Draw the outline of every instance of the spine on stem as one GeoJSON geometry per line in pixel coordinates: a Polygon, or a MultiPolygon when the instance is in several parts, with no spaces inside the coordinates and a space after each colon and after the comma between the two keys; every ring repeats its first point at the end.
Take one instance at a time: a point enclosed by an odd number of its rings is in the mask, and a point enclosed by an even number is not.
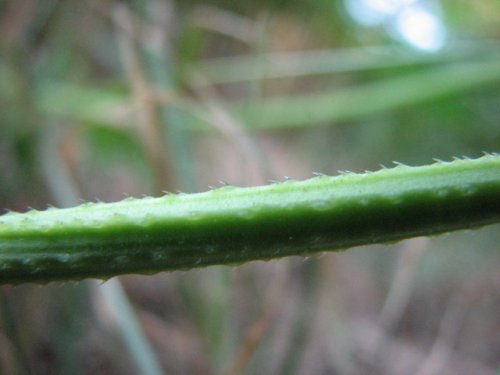
{"type": "Polygon", "coordinates": [[[480,158],[457,160],[418,167],[400,165],[362,174],[346,173],[335,177],[319,176],[303,181],[290,180],[265,186],[249,188],[227,186],[203,193],[167,195],[157,198],[126,199],[115,203],[87,203],[73,208],[11,213],[0,216],[0,283],[42,282],[88,278],[106,278],[125,273],[151,274],[159,271],[176,270],[219,264],[236,264],[253,260],[264,260],[293,255],[310,255],[318,252],[344,249],[358,245],[391,242],[417,236],[437,234],[454,230],[477,227],[500,222],[500,155],[486,155],[480,158]]]}

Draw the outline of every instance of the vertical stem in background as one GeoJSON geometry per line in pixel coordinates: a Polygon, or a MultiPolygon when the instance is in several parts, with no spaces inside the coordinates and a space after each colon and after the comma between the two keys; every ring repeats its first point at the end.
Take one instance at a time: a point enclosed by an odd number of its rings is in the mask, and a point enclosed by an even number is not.
{"type": "Polygon", "coordinates": [[[145,375],[160,375],[165,374],[163,373],[152,348],[144,334],[142,329],[134,313],[131,305],[118,278],[114,278],[101,285],[96,285],[97,295],[102,297],[102,300],[97,302],[105,305],[110,313],[114,322],[116,322],[117,328],[130,352],[140,371],[139,373],[145,375]]]}
{"type": "MultiPolygon", "coordinates": [[[[1,115],[6,117],[2,120],[4,127],[1,135],[6,137],[6,147],[11,150],[9,154],[14,155],[13,162],[15,163],[8,172],[8,176],[1,176],[8,182],[8,186],[14,189],[17,200],[24,195],[23,204],[27,202],[34,207],[47,200],[45,187],[41,180],[36,160],[37,138],[38,130],[35,125],[36,111],[33,101],[31,89],[33,85],[31,74],[26,64],[30,59],[29,55],[18,46],[7,46],[3,50],[5,59],[11,74],[10,78],[13,82],[14,95],[12,101],[12,105],[6,103],[9,110],[1,115]],[[23,171],[17,174],[16,171],[23,171]],[[34,185],[38,188],[33,189],[34,185]]],[[[11,206],[12,202],[8,203],[11,208],[16,208],[11,206]]],[[[25,207],[20,208],[24,211],[25,207]]]]}
{"type": "Polygon", "coordinates": [[[294,312],[294,320],[291,329],[289,343],[287,348],[285,357],[276,373],[284,375],[290,375],[298,373],[303,357],[305,349],[310,339],[311,327],[309,323],[315,319],[316,308],[318,298],[319,274],[318,270],[319,262],[318,258],[312,258],[301,267],[301,276],[299,291],[297,298],[296,310],[294,312]]]}
{"type": "MultiPolygon", "coordinates": [[[[170,91],[176,88],[174,76],[175,72],[171,46],[171,38],[173,30],[170,26],[175,22],[175,17],[173,5],[170,1],[156,1],[148,3],[148,13],[149,19],[147,33],[142,41],[144,58],[150,81],[161,91],[170,91]]],[[[191,151],[189,135],[183,127],[182,113],[176,108],[165,106],[158,109],[160,118],[164,127],[168,155],[175,179],[180,189],[196,191],[196,185],[194,173],[194,162],[191,151]]]]}
{"type": "Polygon", "coordinates": [[[155,187],[156,193],[173,187],[173,182],[169,172],[170,168],[164,151],[164,143],[161,136],[160,120],[152,98],[151,88],[145,73],[138,50],[136,42],[136,38],[138,31],[131,14],[124,4],[117,4],[113,10],[113,18],[117,27],[117,35],[122,58],[128,77],[132,91],[133,99],[138,115],[138,122],[137,126],[143,143],[145,152],[148,157],[153,168],[156,182],[155,187]]]}
{"type": "Polygon", "coordinates": [[[13,300],[12,291],[12,287],[8,286],[4,286],[0,291],[0,314],[2,318],[2,330],[4,335],[8,337],[11,345],[9,353],[12,355],[11,360],[16,371],[11,373],[13,375],[28,375],[32,373],[32,369],[25,349],[20,336],[20,332],[16,315],[11,305],[11,301],[13,300]]]}
{"type": "MultiPolygon", "coordinates": [[[[404,245],[404,247],[399,255],[398,262],[395,268],[395,274],[392,280],[391,285],[379,316],[375,334],[369,346],[368,353],[364,353],[365,359],[369,365],[375,365],[385,362],[380,359],[388,352],[385,349],[392,332],[403,316],[411,297],[414,287],[415,277],[422,257],[428,248],[429,243],[429,239],[425,237],[421,237],[408,240],[404,245]]],[[[383,369],[383,371],[388,371],[388,369],[383,369]]]]}
{"type": "Polygon", "coordinates": [[[48,290],[51,303],[47,315],[51,320],[55,321],[54,328],[52,333],[56,339],[54,340],[55,352],[57,356],[57,361],[56,363],[59,374],[64,374],[79,375],[86,374],[82,367],[81,352],[82,336],[85,331],[85,317],[88,310],[88,289],[90,282],[84,281],[77,284],[72,284],[59,285],[48,290]]]}
{"type": "MultiPolygon", "coordinates": [[[[116,278],[100,285],[95,281],[91,282],[97,287],[91,290],[101,298],[112,313],[113,320],[116,324],[116,328],[121,335],[135,362],[141,374],[148,375],[161,375],[162,371],[153,351],[138,322],[131,304],[123,290],[119,279],[116,278]]],[[[57,127],[47,127],[40,142],[40,159],[43,163],[42,168],[46,182],[52,193],[57,204],[63,207],[76,205],[78,202],[77,198],[80,194],[76,185],[72,180],[65,162],[57,152],[59,141],[57,127]]],[[[80,296],[86,291],[82,288],[73,288],[70,292],[69,297],[80,296]]],[[[62,361],[66,368],[73,367],[72,373],[78,370],[70,360],[62,361]]],[[[79,310],[75,310],[66,303],[63,307],[70,314],[82,312],[79,310]]],[[[68,345],[60,349],[67,351],[72,346],[68,345]]]]}
{"type": "Polygon", "coordinates": [[[39,138],[38,158],[42,175],[55,203],[60,207],[70,207],[78,204],[80,195],[69,170],[59,154],[60,148],[60,134],[62,128],[54,124],[49,124],[43,126],[39,138]]]}

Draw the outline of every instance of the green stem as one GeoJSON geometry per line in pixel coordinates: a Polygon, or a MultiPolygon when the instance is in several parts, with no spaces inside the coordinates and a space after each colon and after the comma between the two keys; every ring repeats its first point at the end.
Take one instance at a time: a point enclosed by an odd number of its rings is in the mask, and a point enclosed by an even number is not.
{"type": "Polygon", "coordinates": [[[293,255],[308,255],[327,250],[335,250],[360,245],[395,241],[416,236],[429,235],[500,222],[500,155],[486,155],[478,159],[457,160],[420,167],[399,166],[365,174],[348,173],[337,177],[320,176],[304,181],[290,181],[254,188],[225,187],[204,193],[169,195],[159,198],[128,199],[114,203],[88,203],[74,208],[6,214],[0,217],[0,282],[6,283],[76,279],[91,277],[106,278],[123,273],[152,273],[164,270],[177,270],[217,264],[232,264],[261,259],[269,259],[293,255]]]}

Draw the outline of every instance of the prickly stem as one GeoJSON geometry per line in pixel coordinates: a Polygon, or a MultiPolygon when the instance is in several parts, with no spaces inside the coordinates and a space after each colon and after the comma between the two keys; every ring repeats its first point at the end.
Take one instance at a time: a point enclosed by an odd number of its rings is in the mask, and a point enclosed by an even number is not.
{"type": "Polygon", "coordinates": [[[350,173],[332,177],[322,175],[303,181],[289,180],[255,188],[241,188],[227,185],[204,193],[168,195],[158,198],[127,198],[117,203],[86,203],[73,208],[17,213],[8,212],[0,217],[0,283],[42,282],[92,277],[105,278],[127,273],[148,274],[166,270],[175,270],[219,264],[235,264],[253,260],[263,260],[293,255],[308,255],[323,251],[343,249],[357,245],[390,242],[421,235],[430,235],[500,222],[500,155],[486,155],[478,159],[460,159],[419,167],[397,166],[363,174],[350,173]]]}

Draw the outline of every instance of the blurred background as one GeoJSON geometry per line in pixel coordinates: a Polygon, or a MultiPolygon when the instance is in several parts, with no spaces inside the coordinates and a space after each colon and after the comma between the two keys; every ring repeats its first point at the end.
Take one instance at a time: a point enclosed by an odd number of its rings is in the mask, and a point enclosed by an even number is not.
{"type": "MultiPolygon", "coordinates": [[[[206,0],[162,1],[66,0],[0,0],[0,208],[17,211],[73,206],[85,201],[117,201],[127,196],[162,195],[164,191],[198,192],[225,184],[251,186],[288,178],[306,179],[314,172],[336,174],[338,170],[373,171],[396,161],[415,166],[462,156],[473,157],[500,150],[500,3],[495,0],[470,1],[432,0],[206,0]]],[[[145,276],[130,275],[109,280],[0,287],[0,374],[457,374],[500,375],[500,226],[430,238],[418,238],[391,245],[365,247],[305,259],[299,257],[232,267],[217,267],[145,276]]]]}

